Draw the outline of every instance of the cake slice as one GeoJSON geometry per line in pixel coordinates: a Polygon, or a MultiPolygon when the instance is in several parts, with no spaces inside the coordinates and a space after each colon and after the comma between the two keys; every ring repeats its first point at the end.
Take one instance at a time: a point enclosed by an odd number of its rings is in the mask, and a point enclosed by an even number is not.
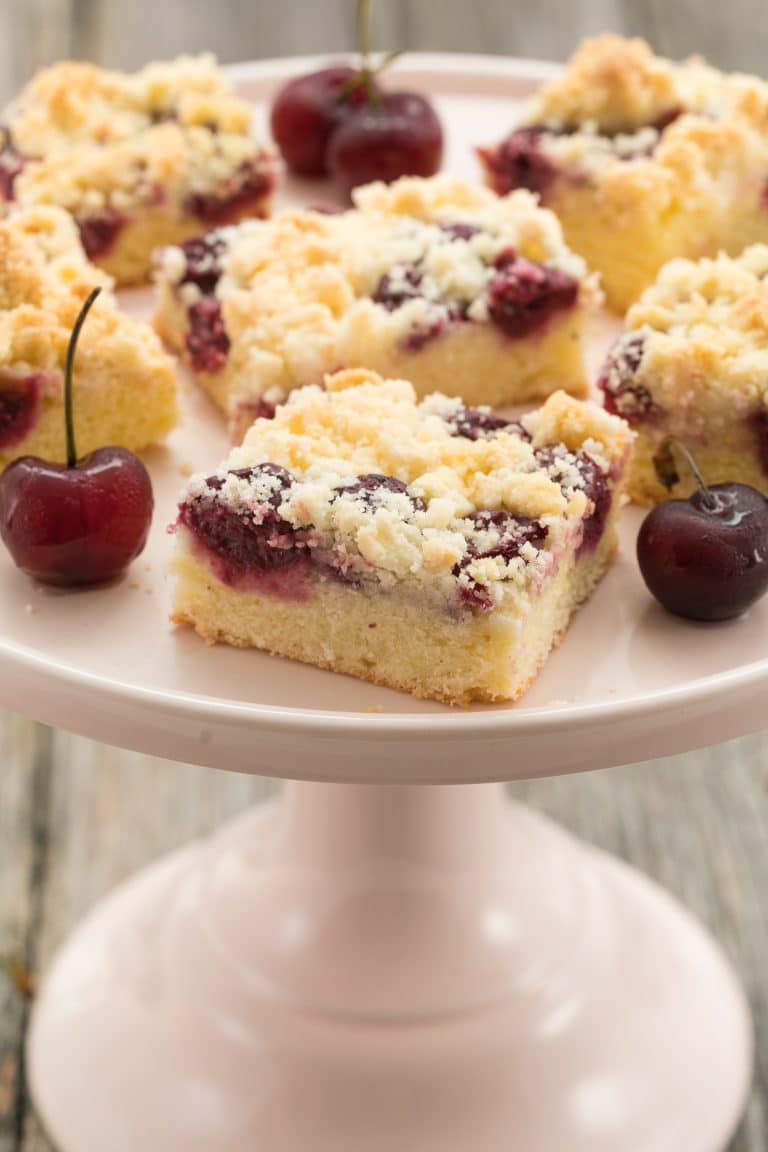
{"type": "Polygon", "coordinates": [[[666,488],[657,475],[653,460],[666,436],[675,436],[689,448],[708,483],[739,482],[753,486],[768,496],[768,245],[753,245],[736,259],[725,256],[697,261],[675,260],[663,269],[656,282],[627,313],[625,331],[607,357],[598,382],[607,409],[624,417],[636,432],[636,447],[629,475],[629,492],[638,503],[652,503],[673,495],[688,495],[694,488],[693,478],[681,472],[678,482],[666,488]]]}
{"type": "Polygon", "coordinates": [[[74,381],[74,414],[78,451],[83,455],[100,446],[117,444],[136,451],[164,437],[174,425],[177,413],[174,364],[150,326],[119,311],[107,277],[86,261],[72,218],[61,209],[40,207],[16,212],[0,222],[0,469],[17,456],[36,455],[52,461],[65,461],[64,371],[67,342],[84,299],[98,283],[104,289],[80,337],[74,381]]]}
{"type": "Polygon", "coordinates": [[[254,647],[446,703],[516,699],[527,688],[564,632],[575,609],[588,597],[613,557],[623,475],[632,441],[625,422],[559,391],[518,424],[437,393],[418,403],[412,385],[361,370],[345,370],[292,394],[271,420],[259,419],[215,475],[193,477],[181,504],[175,530],[173,619],[193,626],[205,640],[254,647]]]}
{"type": "Polygon", "coordinates": [[[154,249],[245,216],[267,215],[275,179],[275,159],[251,134],[251,106],[237,99],[209,55],[151,64],[136,74],[105,70],[86,63],[62,62],[39,72],[4,113],[0,163],[0,198],[26,206],[50,203],[68,210],[77,222],[87,255],[123,285],[147,279],[154,249]]]}
{"type": "Polygon", "coordinates": [[[567,242],[600,272],[609,305],[623,312],[653,280],[662,265],[674,257],[696,258],[723,250],[736,255],[748,244],[768,240],[768,85],[756,77],[719,72],[697,57],[678,64],[655,56],[645,41],[606,35],[583,42],[563,72],[542,88],[526,108],[521,125],[497,145],[479,150],[489,184],[502,195],[518,187],[533,189],[561,220],[567,242]]]}
{"type": "Polygon", "coordinates": [[[333,216],[305,210],[215,231],[164,253],[160,270],[160,302],[155,325],[235,425],[272,410],[294,387],[321,382],[325,373],[344,367],[366,367],[387,376],[408,378],[420,396],[447,385],[470,404],[507,405],[544,398],[559,386],[581,396],[586,388],[582,341],[584,318],[599,296],[582,260],[567,250],[557,221],[525,191],[500,199],[485,189],[442,176],[366,186],[355,193],[356,209],[333,216]]]}

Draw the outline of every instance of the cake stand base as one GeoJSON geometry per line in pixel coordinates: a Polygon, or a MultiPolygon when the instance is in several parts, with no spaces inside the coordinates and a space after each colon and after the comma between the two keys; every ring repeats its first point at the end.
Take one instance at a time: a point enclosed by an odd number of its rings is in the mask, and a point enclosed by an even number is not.
{"type": "Polygon", "coordinates": [[[33,1094],[48,1131],[62,1152],[512,1152],[722,1152],[742,1111],[750,1078],[751,1030],[742,993],[717,949],[670,897],[619,863],[584,846],[536,815],[505,804],[501,786],[397,787],[291,784],[279,804],[270,805],[145,871],[99,905],[63,950],[44,984],[34,1015],[28,1058],[33,1094]]]}

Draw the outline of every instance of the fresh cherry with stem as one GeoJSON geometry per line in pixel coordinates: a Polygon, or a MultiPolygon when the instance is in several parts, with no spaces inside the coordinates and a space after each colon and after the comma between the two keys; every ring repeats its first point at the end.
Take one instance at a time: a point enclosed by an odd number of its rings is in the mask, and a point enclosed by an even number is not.
{"type": "Polygon", "coordinates": [[[681,454],[696,481],[697,488],[688,499],[670,499],[659,504],[645,517],[637,541],[637,557],[642,575],[650,591],[669,612],[698,621],[721,621],[740,615],[768,590],[768,502],[757,489],[738,483],[707,485],[688,450],[680,443],[668,438],[663,441],[654,461],[660,480],[670,488],[679,480],[674,458],[675,449],[681,454]]]}
{"type": "Polygon", "coordinates": [[[96,287],[85,301],[77,317],[68,344],[65,368],[65,389],[66,465],[31,456],[21,457],[9,465],[0,477],[0,534],[17,566],[42,583],[64,586],[101,584],[118,576],[144,548],[150,526],[154,503],[150,477],[142,461],[128,450],[115,446],[101,447],[78,461],[75,441],[72,387],[75,353],[82,326],[101,289],[96,287]]]}
{"type": "Polygon", "coordinates": [[[271,132],[289,168],[301,176],[322,176],[331,173],[346,191],[359,184],[377,180],[391,181],[403,175],[430,176],[438,170],[442,161],[443,135],[439,118],[429,101],[419,93],[381,90],[379,76],[400,53],[389,53],[377,64],[373,65],[370,41],[372,0],[357,0],[357,37],[360,61],[356,69],[342,63],[293,79],[278,92],[271,110],[271,132]]]}

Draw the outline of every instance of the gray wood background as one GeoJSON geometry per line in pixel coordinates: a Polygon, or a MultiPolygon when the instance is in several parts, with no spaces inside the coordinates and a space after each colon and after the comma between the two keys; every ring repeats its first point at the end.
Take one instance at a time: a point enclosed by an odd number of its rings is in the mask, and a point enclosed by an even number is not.
{"type": "MultiPolygon", "coordinates": [[[[55,948],[98,897],[145,862],[214,826],[275,789],[273,783],[164,762],[104,747],[0,712],[0,956],[35,974],[43,972],[55,948]]],[[[629,860],[661,882],[687,904],[716,935],[744,978],[755,1015],[758,1043],[755,1089],[749,1111],[730,1152],[768,1152],[768,744],[768,732],[703,752],[581,777],[516,786],[512,792],[545,810],[583,836],[629,860]]],[[[68,54],[126,68],[183,51],[213,49],[223,61],[350,48],[354,26],[352,0],[79,0],[0,0],[0,101],[9,97],[36,67],[68,54]]],[[[518,0],[379,0],[376,16],[377,43],[382,47],[504,53],[557,59],[566,57],[581,35],[609,28],[647,36],[658,50],[677,57],[699,50],[724,67],[767,73],[764,0],[518,0]]],[[[37,1124],[24,1088],[23,1040],[30,1004],[16,974],[0,972],[0,1152],[51,1152],[37,1124]]]]}

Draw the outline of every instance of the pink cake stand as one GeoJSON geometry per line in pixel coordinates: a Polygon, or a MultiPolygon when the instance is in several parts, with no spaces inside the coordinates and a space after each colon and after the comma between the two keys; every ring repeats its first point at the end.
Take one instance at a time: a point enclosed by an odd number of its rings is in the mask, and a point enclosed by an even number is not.
{"type": "MultiPolygon", "coordinates": [[[[516,706],[455,711],[257,653],[207,647],[167,624],[167,524],[187,468],[210,468],[224,453],[224,434],[206,401],[186,386],[184,422],[167,447],[150,454],[158,511],[148,552],[119,585],[74,595],[40,590],[0,557],[0,701],[11,708],[103,741],[180,760],[291,779],[282,798],[146,870],[98,905],[58,956],[42,988],[32,1020],[29,1065],[33,1094],[46,1126],[62,1152],[566,1152],[722,1152],[742,1110],[750,1079],[751,1033],[744,995],[716,947],[677,904],[639,875],[504,799],[502,781],[595,768],[676,753],[761,727],[768,674],[768,600],[743,620],[700,628],[665,616],[644,593],[632,556],[638,516],[627,512],[620,558],[525,700],[516,706]]],[[[543,73],[538,66],[430,57],[400,68],[437,93],[452,131],[451,164],[465,164],[469,136],[492,139],[510,119],[509,98],[543,73]]],[[[238,70],[238,78],[256,98],[287,69],[283,65],[238,70]]],[[[148,301],[139,293],[128,302],[141,312],[148,301]]]]}

